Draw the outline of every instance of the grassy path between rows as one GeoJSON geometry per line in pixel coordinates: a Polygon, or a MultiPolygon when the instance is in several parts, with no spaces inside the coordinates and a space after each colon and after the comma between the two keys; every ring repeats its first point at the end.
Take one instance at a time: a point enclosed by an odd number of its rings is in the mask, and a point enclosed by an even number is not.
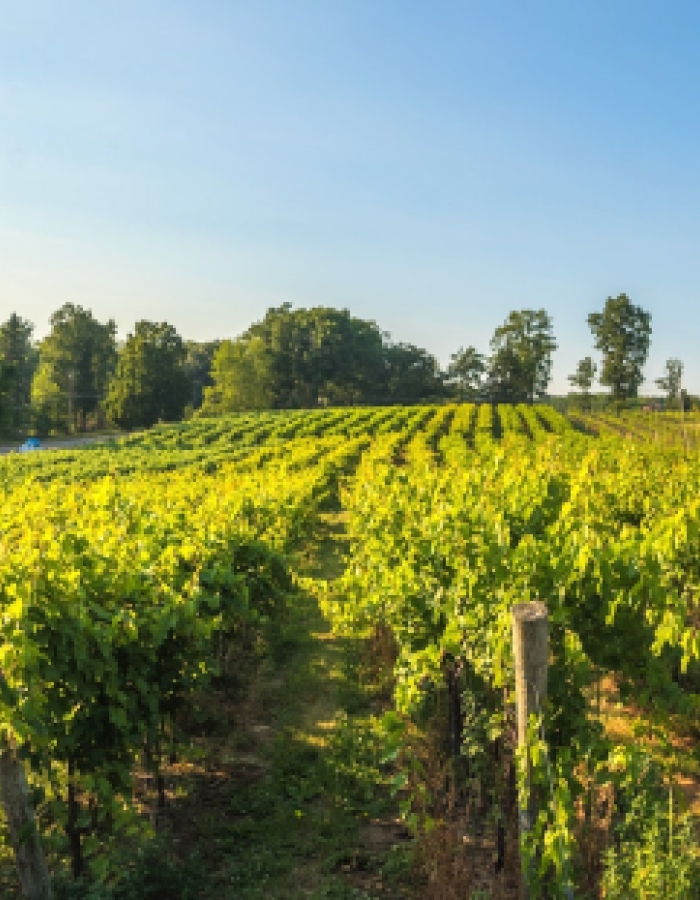
{"type": "MultiPolygon", "coordinates": [[[[361,900],[412,897],[408,834],[398,820],[383,766],[379,720],[390,701],[362,677],[368,662],[365,646],[333,635],[311,591],[296,599],[279,640],[261,661],[252,679],[249,674],[205,698],[200,709],[200,759],[187,766],[173,767],[171,797],[161,823],[169,854],[175,854],[177,896],[244,900],[312,898],[316,900],[361,900]]],[[[317,542],[300,562],[300,574],[312,578],[333,578],[341,571],[344,533],[341,513],[325,513],[317,542]]]]}

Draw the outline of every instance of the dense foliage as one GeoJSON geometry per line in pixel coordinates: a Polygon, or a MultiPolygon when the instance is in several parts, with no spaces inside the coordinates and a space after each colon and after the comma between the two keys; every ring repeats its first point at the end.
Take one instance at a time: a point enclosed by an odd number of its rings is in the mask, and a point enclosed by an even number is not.
{"type": "Polygon", "coordinates": [[[348,311],[321,307],[293,310],[288,303],[278,308],[268,310],[263,320],[253,325],[236,341],[224,341],[214,357],[212,371],[214,385],[206,390],[203,412],[208,414],[247,409],[302,407],[370,402],[375,399],[414,402],[441,395],[443,388],[436,360],[424,351],[409,345],[389,343],[376,324],[351,316],[348,311]]]}
{"type": "MultiPolygon", "coordinates": [[[[700,697],[679,672],[695,672],[700,656],[700,642],[695,613],[700,595],[700,504],[700,464],[683,440],[673,444],[624,441],[612,428],[593,442],[549,410],[542,416],[527,407],[478,408],[461,407],[437,445],[426,442],[399,467],[384,449],[366,454],[345,496],[352,547],[345,576],[331,586],[326,606],[338,628],[349,634],[372,634],[378,624],[389,629],[396,646],[396,700],[398,712],[415,716],[457,677],[461,697],[460,748],[466,758],[470,789],[496,796],[497,821],[507,817],[508,790],[493,768],[494,741],[498,757],[516,751],[512,744],[513,667],[510,613],[515,603],[546,598],[551,622],[550,690],[542,721],[545,744],[535,730],[531,752],[543,794],[554,797],[522,850],[534,857],[532,890],[535,896],[568,896],[572,880],[586,877],[576,851],[581,825],[592,827],[592,807],[581,813],[580,799],[611,784],[617,792],[620,827],[630,845],[609,855],[606,877],[614,896],[637,896],[642,877],[635,868],[650,851],[649,829],[667,828],[654,812],[664,797],[662,772],[649,776],[646,807],[638,800],[639,772],[647,771],[642,747],[622,747],[604,733],[589,704],[602,673],[614,673],[623,697],[636,696],[658,727],[667,728],[673,715],[696,720],[700,697]],[[493,433],[502,433],[503,442],[494,445],[493,433]]],[[[661,884],[670,887],[672,871],[685,872],[672,896],[691,897],[700,887],[693,849],[684,857],[666,841],[654,849],[661,884]]]]}
{"type": "Polygon", "coordinates": [[[545,396],[550,379],[553,352],[557,346],[552,330],[552,321],[544,309],[535,310],[525,309],[511,312],[505,322],[496,329],[491,344],[493,352],[489,365],[488,376],[488,393],[493,400],[506,403],[531,402],[545,396]]]}
{"type": "Polygon", "coordinates": [[[28,424],[27,415],[30,406],[32,381],[38,358],[37,350],[32,343],[33,326],[14,312],[0,327],[0,430],[8,430],[19,429],[28,424]]]}
{"type": "MultiPolygon", "coordinates": [[[[123,343],[117,343],[115,321],[99,322],[88,309],[68,303],[52,314],[49,333],[37,345],[32,339],[34,325],[14,313],[0,327],[0,432],[11,436],[95,430],[108,426],[130,429],[201,415],[216,416],[238,411],[380,404],[411,404],[452,400],[499,403],[532,403],[547,396],[556,341],[551,318],[544,309],[514,309],[494,332],[489,356],[471,346],[457,350],[444,372],[433,355],[414,344],[395,341],[375,323],[329,307],[293,308],[288,302],[270,310],[237,338],[202,342],[183,339],[171,324],[138,321],[123,343]]],[[[602,352],[601,383],[612,388],[604,399],[619,404],[637,395],[651,335],[649,315],[623,295],[607,301],[604,311],[588,317],[597,348],[602,352]]],[[[592,408],[591,389],[598,366],[587,356],[569,381],[582,390],[582,408],[592,408]]],[[[667,394],[667,403],[680,403],[682,362],[669,359],[666,375],[655,383],[667,394]]]]}
{"type": "Polygon", "coordinates": [[[530,858],[533,896],[567,896],[572,884],[591,888],[580,845],[600,797],[610,797],[612,841],[599,856],[599,880],[609,896],[692,897],[699,886],[692,831],[663,782],[674,777],[640,744],[621,744],[604,730],[593,704],[602,677],[613,678],[622,699],[635,695],[656,735],[697,716],[700,643],[696,613],[700,592],[700,466],[695,445],[671,418],[587,416],[578,426],[546,406],[465,404],[247,413],[164,426],[90,449],[6,456],[0,463],[0,605],[2,616],[0,715],[6,733],[17,742],[35,788],[39,825],[55,859],[70,858],[74,874],[108,872],[112,839],[135,825],[131,788],[138,759],[158,774],[162,759],[188,738],[179,723],[190,699],[234,663],[242,636],[273,631],[296,594],[290,552],[315,534],[322,509],[340,492],[347,513],[350,550],[344,575],[326,588],[324,606],[339,632],[363,636],[384,629],[395,647],[394,758],[400,759],[404,722],[421,719],[444,691],[451,692],[451,747],[465,761],[460,790],[479,790],[487,828],[504,822],[513,791],[501,768],[518,760],[513,743],[513,666],[509,614],[514,603],[545,598],[551,615],[550,693],[527,748],[544,811],[521,849],[530,858]],[[661,887],[643,895],[639,866],[647,866],[661,887]]]}
{"type": "Polygon", "coordinates": [[[69,303],[60,308],[51,316],[51,331],[40,344],[38,367],[32,382],[32,399],[37,411],[40,427],[46,430],[67,421],[69,429],[85,427],[88,417],[95,414],[99,408],[116,362],[116,325],[113,319],[101,324],[90,311],[69,303]]]}
{"type": "Polygon", "coordinates": [[[119,352],[115,373],[110,383],[105,405],[108,417],[121,428],[148,427],[160,421],[173,421],[181,418],[190,395],[190,384],[185,370],[186,350],[181,337],[169,323],[156,323],[143,320],[138,322],[119,352]]]}
{"type": "Polygon", "coordinates": [[[595,346],[602,353],[601,384],[610,387],[614,400],[619,402],[636,396],[643,379],[643,367],[648,354],[651,334],[651,316],[640,307],[633,304],[625,293],[615,298],[608,297],[602,312],[589,314],[588,322],[595,341],[595,346]]]}

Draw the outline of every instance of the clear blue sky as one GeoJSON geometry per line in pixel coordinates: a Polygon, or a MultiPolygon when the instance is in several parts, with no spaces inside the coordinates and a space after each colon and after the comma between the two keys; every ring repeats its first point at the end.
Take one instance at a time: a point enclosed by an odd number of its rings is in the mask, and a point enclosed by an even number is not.
{"type": "Polygon", "coordinates": [[[50,313],[67,300],[89,307],[100,318],[115,317],[124,336],[137,318],[166,319],[191,339],[236,335],[278,303],[343,306],[377,322],[395,338],[425,346],[444,362],[462,344],[486,350],[493,330],[513,308],[544,307],[551,313],[558,342],[552,389],[562,391],[577,360],[593,350],[585,316],[622,291],[652,313],[653,339],[647,374],[653,380],[671,354],[685,360],[688,388],[700,390],[700,4],[679,2],[417,2],[393,0],[242,2],[0,0],[0,316],[17,309],[45,334],[50,313]]]}

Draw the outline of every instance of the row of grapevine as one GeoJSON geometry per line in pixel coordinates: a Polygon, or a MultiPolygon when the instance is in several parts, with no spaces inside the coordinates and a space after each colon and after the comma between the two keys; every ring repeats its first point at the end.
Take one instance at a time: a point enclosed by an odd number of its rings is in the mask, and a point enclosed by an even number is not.
{"type": "Polygon", "coordinates": [[[76,876],[104,838],[107,822],[118,828],[128,801],[136,758],[146,748],[152,766],[179,740],[178,712],[193,691],[202,689],[221,669],[242,631],[271,629],[281,614],[294,585],[283,554],[314,529],[319,507],[333,489],[333,482],[355,465],[368,442],[362,438],[348,441],[301,441],[294,450],[247,474],[228,464],[192,479],[190,471],[99,479],[89,483],[83,478],[42,483],[32,480],[5,491],[0,508],[0,597],[2,644],[0,648],[0,713],[6,738],[18,745],[45,797],[39,812],[40,820],[63,821],[76,876]]]}
{"type": "Polygon", "coordinates": [[[0,486],[21,483],[29,477],[40,481],[71,480],[78,477],[88,480],[115,474],[144,474],[178,470],[188,466],[208,471],[227,462],[253,465],[261,450],[263,460],[274,457],[269,448],[278,448],[307,439],[372,436],[390,432],[402,433],[408,422],[420,421],[420,425],[412,431],[416,452],[435,452],[443,435],[462,435],[467,444],[489,442],[499,433],[523,433],[523,418],[533,438],[548,431],[562,432],[568,429],[566,419],[547,407],[519,408],[464,404],[459,406],[393,407],[307,411],[286,411],[238,414],[218,419],[195,420],[190,423],[158,426],[150,431],[87,447],[40,454],[10,454],[0,459],[0,486]]]}
{"type": "MultiPolygon", "coordinates": [[[[492,741],[507,742],[512,731],[513,675],[510,611],[514,603],[543,598],[549,603],[552,627],[552,667],[548,705],[543,712],[551,759],[554,800],[538,823],[528,848],[537,853],[539,869],[532,887],[535,895],[565,896],[576,865],[577,797],[586,791],[589,778],[634,792],[640,758],[606,738],[588,708],[592,685],[601,672],[609,672],[660,716],[698,716],[700,697],[686,684],[681,688],[676,672],[695,666],[700,658],[700,634],[692,623],[700,595],[700,462],[642,445],[579,437],[556,416],[540,416],[550,429],[567,438],[533,443],[513,435],[502,449],[490,440],[490,407],[481,406],[477,422],[476,451],[469,462],[438,466],[427,456],[413,458],[408,467],[397,468],[381,457],[364,459],[345,499],[350,518],[351,552],[345,577],[330,587],[325,606],[338,630],[367,635],[379,624],[390,629],[396,645],[396,703],[405,714],[428,702],[433,686],[444,684],[446,660],[459,660],[464,703],[468,709],[469,771],[486,772],[492,741]]],[[[499,410],[506,431],[514,431],[513,411],[499,410]]]]}
{"type": "MultiPolygon", "coordinates": [[[[396,419],[396,408],[383,407],[374,409],[326,410],[309,413],[305,411],[247,414],[227,417],[223,420],[198,420],[186,424],[159,426],[151,431],[84,448],[37,454],[10,454],[0,459],[0,487],[21,484],[28,478],[40,481],[72,480],[76,478],[91,480],[108,475],[146,474],[180,470],[185,467],[209,471],[228,462],[251,466],[284,453],[287,446],[318,438],[356,438],[373,435],[378,429],[401,431],[403,419],[396,419]]],[[[436,407],[423,408],[433,413],[436,407]]]]}
{"type": "MultiPolygon", "coordinates": [[[[430,704],[445,682],[459,688],[461,736],[471,778],[493,802],[494,822],[508,815],[503,782],[493,760],[513,759],[513,670],[509,612],[514,603],[543,598],[551,608],[553,677],[544,719],[547,746],[533,733],[533,751],[550,754],[554,804],[547,807],[526,849],[538,855],[537,893],[556,898],[580,875],[577,847],[581,816],[578,800],[596,785],[612,783],[629,807],[645,766],[640,755],[614,746],[590,712],[592,687],[607,672],[659,718],[697,716],[698,606],[700,591],[700,463],[685,444],[620,439],[619,428],[607,424],[594,440],[547,406],[460,405],[253,413],[168,426],[85,450],[9,456],[0,461],[0,609],[4,643],[0,653],[0,716],[45,795],[39,819],[64,822],[76,872],[105,837],[107,820],[120,827],[136,758],[146,747],[151,766],[178,740],[178,715],[184,703],[222,670],[244,631],[273,629],[293,589],[288,553],[314,533],[321,509],[343,489],[351,546],[346,574],[326,593],[325,607],[338,630],[365,635],[380,625],[391,631],[396,647],[396,704],[406,716],[430,704]]],[[[641,418],[627,432],[644,435],[641,418]]]]}

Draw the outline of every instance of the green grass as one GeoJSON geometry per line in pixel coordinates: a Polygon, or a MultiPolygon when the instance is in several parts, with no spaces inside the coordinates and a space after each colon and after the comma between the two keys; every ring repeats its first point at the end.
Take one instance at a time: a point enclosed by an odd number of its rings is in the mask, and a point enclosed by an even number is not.
{"type": "MultiPolygon", "coordinates": [[[[370,820],[391,817],[394,811],[386,773],[382,771],[383,739],[375,689],[362,685],[359,675],[364,648],[356,642],[333,637],[313,595],[306,593],[297,598],[274,652],[259,672],[255,686],[255,716],[265,721],[267,740],[257,749],[261,776],[242,786],[234,779],[220,815],[200,820],[196,846],[209,848],[216,862],[201,885],[199,897],[236,898],[240,900],[312,898],[374,898],[371,884],[380,881],[386,898],[386,881],[396,880],[398,897],[406,866],[386,866],[390,854],[385,846],[376,852],[362,844],[362,829],[370,820]]],[[[342,567],[344,532],[341,513],[324,515],[324,529],[311,553],[301,556],[301,574],[313,578],[335,577],[342,567]]]]}

